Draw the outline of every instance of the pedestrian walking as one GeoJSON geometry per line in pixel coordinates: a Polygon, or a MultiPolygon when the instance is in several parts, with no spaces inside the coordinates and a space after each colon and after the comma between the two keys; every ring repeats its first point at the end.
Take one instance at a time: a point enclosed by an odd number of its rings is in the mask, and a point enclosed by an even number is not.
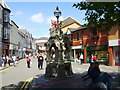
{"type": "Polygon", "coordinates": [[[26,58],[27,63],[27,67],[30,68],[30,64],[31,60],[28,55],[26,58]]]}
{"type": "Polygon", "coordinates": [[[2,65],[4,68],[5,57],[3,53],[2,58],[2,65]]]}
{"type": "Polygon", "coordinates": [[[82,52],[80,56],[81,64],[84,62],[84,58],[82,52]]]}
{"type": "Polygon", "coordinates": [[[95,54],[96,55],[92,55],[92,61],[95,62],[97,61],[97,55],[95,54]]]}
{"type": "Polygon", "coordinates": [[[14,54],[12,57],[14,68],[16,65],[16,56],[14,54]]]}
{"type": "Polygon", "coordinates": [[[10,66],[11,60],[11,56],[7,56],[7,61],[9,66],[10,66]]]}
{"type": "Polygon", "coordinates": [[[4,67],[6,67],[7,61],[7,55],[6,55],[2,58],[4,58],[4,67]]]}
{"type": "Polygon", "coordinates": [[[43,59],[44,59],[42,55],[41,54],[37,56],[38,60],[38,69],[43,69],[43,59]]]}
{"type": "Polygon", "coordinates": [[[79,57],[77,53],[75,56],[75,62],[78,62],[78,59],[79,57]]]}

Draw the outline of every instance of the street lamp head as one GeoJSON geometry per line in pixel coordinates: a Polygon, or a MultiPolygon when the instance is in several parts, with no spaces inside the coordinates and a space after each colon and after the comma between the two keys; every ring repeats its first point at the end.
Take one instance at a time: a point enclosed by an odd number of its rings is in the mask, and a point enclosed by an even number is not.
{"type": "Polygon", "coordinates": [[[55,12],[54,10],[54,15],[55,15],[57,19],[61,16],[61,12],[58,7],[57,5],[55,12]]]}

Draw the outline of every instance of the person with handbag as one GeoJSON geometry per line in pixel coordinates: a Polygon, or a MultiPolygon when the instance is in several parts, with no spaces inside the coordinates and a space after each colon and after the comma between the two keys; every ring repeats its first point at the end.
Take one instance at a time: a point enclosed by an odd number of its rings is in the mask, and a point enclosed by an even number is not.
{"type": "Polygon", "coordinates": [[[26,58],[27,63],[27,67],[30,68],[30,64],[31,60],[28,55],[26,58]]]}

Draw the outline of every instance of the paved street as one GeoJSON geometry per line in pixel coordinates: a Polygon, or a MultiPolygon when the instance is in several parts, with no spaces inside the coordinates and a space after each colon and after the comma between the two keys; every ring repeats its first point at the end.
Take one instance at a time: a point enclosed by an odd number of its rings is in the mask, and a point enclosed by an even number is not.
{"type": "MultiPolygon", "coordinates": [[[[30,84],[29,85],[30,88],[34,87],[35,88],[69,88],[67,87],[72,88],[80,88],[84,87],[84,84],[81,79],[81,76],[88,70],[89,64],[82,64],[82,65],[78,63],[74,62],[72,62],[72,67],[74,75],[71,77],[65,78],[61,80],[54,80],[56,81],[47,79],[44,77],[45,69],[45,62],[44,65],[44,69],[42,70],[38,70],[37,67],[37,59],[33,58],[30,59],[32,59],[32,63],[31,68],[27,68],[26,66],[26,62],[25,59],[21,60],[17,65],[18,66],[14,67],[13,66],[9,68],[5,69],[1,71],[0,70],[1,83],[0,81],[2,88],[3,86],[7,87],[12,86],[10,85],[14,86],[19,84],[20,87],[18,88],[22,88],[23,85],[26,80],[30,80],[31,82],[30,78],[34,78],[30,84]]],[[[120,74],[118,74],[119,68],[116,66],[110,66],[100,65],[100,67],[101,71],[110,73],[114,78],[113,82],[112,80],[112,86],[113,84],[114,88],[120,88],[120,84],[119,83],[120,79],[119,78],[120,74]]]]}
{"type": "MultiPolygon", "coordinates": [[[[83,82],[81,77],[85,74],[88,69],[89,65],[90,64],[82,64],[82,65],[78,63],[74,62],[72,63],[73,73],[74,73],[72,77],[68,77],[63,79],[59,79],[57,80],[58,79],[52,80],[54,79],[48,79],[43,76],[45,75],[39,75],[34,78],[29,87],[32,88],[30,87],[39,88],[86,88],[84,87],[86,83],[83,82]]],[[[112,81],[113,90],[115,89],[113,88],[120,89],[120,85],[119,83],[120,81],[119,76],[120,78],[120,73],[117,72],[119,71],[118,67],[114,67],[102,65],[100,65],[100,68],[102,72],[107,72],[112,75],[112,76],[114,79],[112,81]]]]}
{"type": "MultiPolygon", "coordinates": [[[[13,89],[18,90],[34,89],[51,88],[87,88],[90,81],[93,85],[97,83],[97,86],[104,86],[100,84],[103,83],[110,87],[109,80],[106,76],[109,77],[106,73],[111,74],[111,81],[113,90],[116,89],[120,89],[120,57],[120,30],[117,28],[120,28],[120,19],[118,16],[120,12],[120,0],[115,0],[115,3],[107,2],[103,3],[99,2],[100,3],[78,2],[73,2],[67,3],[72,0],[61,2],[57,2],[52,0],[52,3],[47,3],[51,1],[41,2],[40,0],[29,2],[31,3],[25,3],[31,0],[23,0],[26,2],[22,2],[19,0],[0,0],[0,89],[5,90],[13,89]],[[88,73],[89,64],[88,62],[94,61],[98,61],[97,60],[101,62],[100,71],[95,68],[90,70],[91,75],[89,77],[88,73]],[[41,62],[43,61],[43,57],[49,61],[46,68],[46,61],[44,61],[43,69],[38,69],[38,62],[41,67],[41,62]],[[11,59],[15,63],[16,60],[19,60],[18,62],[16,66],[12,65],[10,65],[11,59]],[[88,76],[87,80],[82,77],[88,76]],[[81,64],[77,62],[84,62],[86,63],[81,64]],[[26,57],[26,58],[20,60],[18,59],[26,57]],[[61,61],[64,58],[65,63],[61,61]],[[21,2],[19,3],[15,3],[14,1],[21,2]],[[9,65],[5,66],[6,63],[9,63],[9,65]],[[96,74],[96,71],[98,71],[99,75],[96,74]],[[30,64],[30,66],[27,67],[27,64],[30,64]],[[70,64],[68,60],[72,61],[70,64]],[[96,80],[91,80],[94,78],[96,80]],[[107,72],[103,73],[100,72],[107,72]],[[72,70],[71,66],[72,64],[72,70]]],[[[91,85],[90,86],[88,89],[90,89],[91,85]]]]}
{"type": "Polygon", "coordinates": [[[20,83],[21,82],[23,82],[28,79],[35,76],[35,75],[42,74],[43,74],[44,70],[38,70],[37,67],[37,59],[31,58],[32,62],[31,68],[27,68],[26,66],[26,62],[25,59],[21,60],[19,64],[18,63],[16,67],[13,66],[9,68],[5,69],[1,71],[0,72],[0,77],[1,81],[0,79],[1,83],[0,82],[1,85],[0,86],[4,87],[2,86],[8,86],[14,84],[16,85],[20,83]]]}

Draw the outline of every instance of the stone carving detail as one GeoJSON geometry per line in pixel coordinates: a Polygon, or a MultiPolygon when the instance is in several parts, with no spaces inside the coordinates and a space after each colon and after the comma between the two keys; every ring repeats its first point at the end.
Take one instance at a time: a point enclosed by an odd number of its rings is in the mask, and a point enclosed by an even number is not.
{"type": "Polygon", "coordinates": [[[53,27],[50,33],[50,37],[46,45],[47,57],[47,65],[46,69],[45,76],[50,78],[53,77],[61,77],[59,78],[65,77],[71,75],[72,75],[72,71],[70,59],[70,43],[71,45],[69,38],[68,39],[67,35],[63,34],[63,33],[60,27],[61,27],[61,23],[56,26],[54,27],[56,28],[53,27]],[[65,62],[64,59],[67,59],[65,62]]]}

